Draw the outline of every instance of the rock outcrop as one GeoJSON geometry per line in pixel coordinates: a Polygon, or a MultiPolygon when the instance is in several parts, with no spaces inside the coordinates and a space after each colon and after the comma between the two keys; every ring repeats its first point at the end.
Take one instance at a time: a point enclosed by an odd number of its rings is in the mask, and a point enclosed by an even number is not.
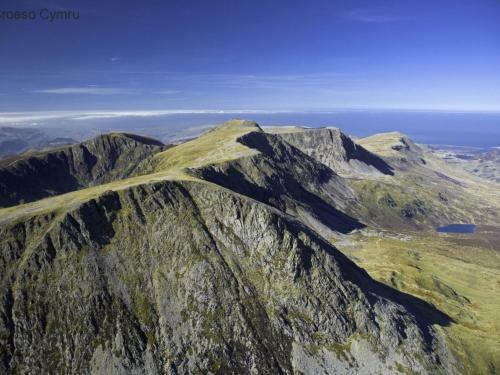
{"type": "Polygon", "coordinates": [[[0,207],[6,207],[37,200],[46,197],[65,193],[87,187],[125,178],[133,174],[138,165],[145,159],[162,150],[164,146],[161,142],[137,135],[117,133],[103,135],[76,145],[68,146],[48,151],[17,157],[13,161],[9,160],[3,161],[0,165],[0,207]]]}
{"type": "Polygon", "coordinates": [[[378,156],[355,142],[349,137],[336,128],[321,128],[319,129],[303,129],[300,131],[284,132],[280,132],[279,135],[284,140],[310,156],[329,167],[337,173],[345,177],[358,177],[373,174],[393,175],[392,167],[378,156]]]}

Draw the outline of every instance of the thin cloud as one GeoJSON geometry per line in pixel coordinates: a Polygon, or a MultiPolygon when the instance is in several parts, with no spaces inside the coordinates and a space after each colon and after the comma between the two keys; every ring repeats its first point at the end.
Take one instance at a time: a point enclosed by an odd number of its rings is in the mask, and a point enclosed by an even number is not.
{"type": "Polygon", "coordinates": [[[159,90],[161,91],[157,91],[153,92],[156,94],[163,95],[173,95],[178,93],[181,91],[175,90],[159,90]]]}
{"type": "Polygon", "coordinates": [[[37,90],[31,91],[35,93],[48,94],[71,95],[114,95],[131,94],[135,93],[135,90],[120,88],[114,88],[94,87],[70,87],[56,88],[37,90]]]}
{"type": "Polygon", "coordinates": [[[268,114],[281,113],[285,111],[252,110],[224,110],[198,109],[190,109],[188,110],[161,110],[139,111],[118,111],[86,113],[73,116],[69,119],[79,121],[84,120],[129,117],[152,117],[173,115],[186,114],[268,114]]]}
{"type": "Polygon", "coordinates": [[[50,111],[28,112],[0,112],[0,124],[5,124],[13,126],[42,125],[46,121],[60,120],[65,121],[75,121],[118,118],[133,117],[153,117],[186,114],[209,114],[244,115],[298,114],[299,113],[331,114],[341,111],[353,112],[351,111],[367,111],[428,112],[461,113],[500,113],[498,110],[472,110],[467,111],[463,110],[459,111],[452,108],[444,108],[440,109],[432,108],[397,108],[364,106],[360,106],[355,107],[339,108],[332,110],[313,110],[309,111],[299,110],[237,110],[197,109],[146,110],[120,111],[94,111],[90,110],[84,111],[50,111]]]}
{"type": "MultiPolygon", "coordinates": [[[[212,86],[235,88],[268,89],[283,89],[298,88],[300,89],[318,87],[327,87],[337,83],[348,81],[352,82],[352,78],[345,74],[339,73],[319,73],[317,74],[297,74],[275,75],[234,74],[211,74],[187,75],[182,77],[184,82],[188,80],[197,84],[202,84],[212,86]]],[[[171,78],[167,76],[166,79],[171,78]]]]}
{"type": "Polygon", "coordinates": [[[351,20],[364,23],[368,23],[381,24],[394,22],[398,20],[398,18],[378,13],[376,13],[366,10],[355,10],[348,13],[346,17],[351,20]]]}
{"type": "Polygon", "coordinates": [[[241,114],[266,114],[293,113],[294,111],[255,110],[227,110],[205,109],[173,109],[171,110],[147,110],[125,111],[51,111],[29,112],[0,112],[0,124],[21,125],[26,125],[26,123],[41,122],[51,120],[64,120],[75,121],[99,119],[119,118],[126,117],[148,117],[163,116],[185,114],[232,114],[236,115],[241,114]]]}

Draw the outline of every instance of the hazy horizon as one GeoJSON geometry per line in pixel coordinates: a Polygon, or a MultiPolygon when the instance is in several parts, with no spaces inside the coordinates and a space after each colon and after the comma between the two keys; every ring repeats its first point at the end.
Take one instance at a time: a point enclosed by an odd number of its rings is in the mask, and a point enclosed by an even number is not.
{"type": "Polygon", "coordinates": [[[486,149],[500,146],[500,113],[458,112],[394,111],[371,110],[347,111],[233,111],[199,110],[197,111],[82,111],[48,112],[8,114],[0,113],[0,126],[10,126],[37,129],[45,129],[54,136],[67,137],[80,141],[102,133],[117,131],[133,132],[157,138],[165,142],[195,136],[210,127],[233,118],[242,118],[256,121],[263,126],[284,126],[289,125],[315,127],[334,126],[350,135],[361,137],[383,132],[399,131],[408,135],[416,142],[432,145],[448,145],[486,149]]]}

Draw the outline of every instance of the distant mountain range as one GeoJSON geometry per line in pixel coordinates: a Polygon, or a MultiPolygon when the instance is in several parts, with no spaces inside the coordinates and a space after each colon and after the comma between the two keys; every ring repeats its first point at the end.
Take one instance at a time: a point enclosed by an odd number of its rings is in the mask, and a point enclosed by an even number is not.
{"type": "Polygon", "coordinates": [[[44,132],[43,130],[18,127],[0,127],[0,158],[21,153],[31,149],[40,149],[60,146],[74,143],[78,143],[74,139],[61,137],[51,137],[48,132],[44,132]]]}
{"type": "Polygon", "coordinates": [[[497,148],[482,152],[452,148],[445,149],[437,149],[436,153],[445,160],[450,163],[456,164],[471,173],[484,179],[495,182],[500,183],[500,149],[497,148]]]}

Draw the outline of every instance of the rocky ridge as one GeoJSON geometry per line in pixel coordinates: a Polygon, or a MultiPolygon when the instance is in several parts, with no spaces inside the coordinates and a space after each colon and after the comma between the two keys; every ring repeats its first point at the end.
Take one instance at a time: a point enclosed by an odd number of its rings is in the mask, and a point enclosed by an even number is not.
{"type": "Polygon", "coordinates": [[[164,145],[158,141],[136,135],[121,133],[113,133],[102,135],[81,143],[44,152],[38,152],[10,159],[0,162],[0,207],[7,207],[73,191],[125,178],[133,175],[138,166],[143,160],[164,149],[164,145]]]}
{"type": "Polygon", "coordinates": [[[354,177],[359,178],[370,174],[377,175],[393,175],[391,166],[381,158],[355,142],[349,137],[336,128],[322,128],[316,129],[298,128],[298,131],[292,131],[288,132],[281,130],[278,135],[288,143],[294,146],[315,159],[329,167],[340,175],[347,177],[354,177]]]}

